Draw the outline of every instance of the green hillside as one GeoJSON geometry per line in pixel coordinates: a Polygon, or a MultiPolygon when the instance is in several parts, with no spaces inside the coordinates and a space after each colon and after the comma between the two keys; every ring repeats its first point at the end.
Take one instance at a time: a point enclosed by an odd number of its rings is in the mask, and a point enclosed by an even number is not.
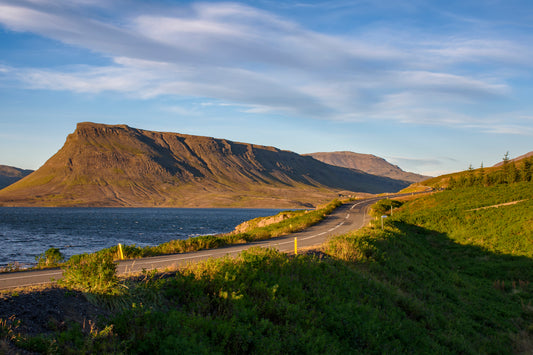
{"type": "Polygon", "coordinates": [[[421,225],[432,230],[444,233],[452,240],[460,244],[478,246],[491,252],[505,254],[526,256],[533,259],[533,182],[523,182],[510,185],[502,184],[489,187],[476,186],[467,188],[459,188],[414,201],[404,207],[401,216],[403,222],[415,225],[421,225]]]}
{"type": "Polygon", "coordinates": [[[451,189],[460,187],[479,186],[492,186],[502,184],[510,184],[524,181],[529,182],[533,181],[533,156],[525,155],[521,157],[511,160],[507,153],[501,162],[494,166],[486,168],[482,163],[480,168],[475,169],[471,166],[465,171],[443,175],[426,180],[416,185],[428,186],[435,188],[447,188],[451,189]]]}
{"type": "MultiPolygon", "coordinates": [[[[351,234],[337,237],[323,247],[306,255],[290,256],[272,250],[256,249],[243,253],[239,258],[210,261],[176,273],[163,275],[147,274],[139,280],[125,281],[109,295],[89,295],[94,303],[109,310],[111,314],[101,322],[88,328],[74,323],[55,328],[46,335],[13,337],[16,346],[32,350],[65,352],[172,353],[178,349],[183,353],[322,354],[438,354],[451,353],[474,354],[533,353],[533,183],[523,182],[486,187],[470,187],[445,191],[403,203],[386,220],[383,231],[378,220],[375,225],[351,234]]],[[[6,340],[15,323],[4,320],[0,325],[1,336],[6,340]]],[[[390,211],[385,202],[380,203],[383,212],[390,211]]]]}

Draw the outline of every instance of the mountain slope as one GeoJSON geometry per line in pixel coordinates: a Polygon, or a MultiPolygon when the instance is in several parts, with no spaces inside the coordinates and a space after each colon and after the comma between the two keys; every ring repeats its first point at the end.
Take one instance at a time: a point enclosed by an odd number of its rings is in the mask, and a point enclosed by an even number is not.
{"type": "Polygon", "coordinates": [[[33,172],[33,170],[27,170],[14,167],[5,165],[0,165],[0,189],[6,187],[23,178],[33,172]]]}
{"type": "Polygon", "coordinates": [[[146,131],[122,125],[106,125],[86,122],[78,125],[74,133],[69,135],[63,147],[37,171],[0,192],[0,205],[84,206],[159,206],[192,207],[300,207],[323,202],[336,196],[342,191],[367,192],[374,193],[396,191],[406,186],[405,182],[371,175],[349,169],[329,165],[311,158],[275,148],[206,137],[194,136],[175,133],[146,131]]]}
{"type": "Polygon", "coordinates": [[[533,181],[533,154],[528,153],[514,159],[509,160],[507,164],[499,163],[491,167],[481,167],[477,169],[470,168],[467,170],[439,176],[423,181],[420,185],[436,188],[451,188],[480,185],[485,186],[489,186],[501,184],[511,184],[522,181],[530,182],[533,181]]]}
{"type": "Polygon", "coordinates": [[[342,151],[338,152],[321,152],[305,154],[328,164],[347,168],[356,169],[370,174],[387,177],[412,183],[413,183],[422,181],[430,177],[404,171],[396,165],[391,164],[384,159],[370,154],[364,154],[346,151],[342,151]]]}
{"type": "MultiPolygon", "coordinates": [[[[529,158],[533,156],[533,151],[527,153],[517,157],[509,160],[509,162],[519,162],[525,159],[529,158]]],[[[502,161],[497,163],[492,167],[496,167],[503,166],[504,162],[502,161]]]]}

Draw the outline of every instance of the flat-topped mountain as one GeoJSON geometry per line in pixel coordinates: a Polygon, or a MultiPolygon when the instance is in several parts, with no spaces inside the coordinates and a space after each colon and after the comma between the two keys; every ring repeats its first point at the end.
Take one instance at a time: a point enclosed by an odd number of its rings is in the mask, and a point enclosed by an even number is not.
{"type": "Polygon", "coordinates": [[[393,179],[405,181],[411,183],[420,182],[430,177],[404,171],[399,167],[388,162],[384,159],[370,154],[364,154],[347,151],[340,151],[338,152],[321,152],[305,154],[328,164],[347,168],[356,169],[370,174],[388,177],[393,179]]]}
{"type": "Polygon", "coordinates": [[[63,147],[39,169],[25,178],[0,191],[0,205],[9,206],[120,206],[199,207],[298,207],[309,206],[329,200],[344,192],[366,192],[373,193],[398,191],[408,185],[404,182],[326,164],[312,158],[266,146],[234,142],[228,140],[166,132],[156,132],[132,128],[125,125],[108,125],[85,122],[79,123],[74,133],[68,136],[63,147]]]}
{"type": "Polygon", "coordinates": [[[32,170],[27,170],[5,165],[0,165],[0,190],[10,185],[28,175],[34,171],[32,170]]]}

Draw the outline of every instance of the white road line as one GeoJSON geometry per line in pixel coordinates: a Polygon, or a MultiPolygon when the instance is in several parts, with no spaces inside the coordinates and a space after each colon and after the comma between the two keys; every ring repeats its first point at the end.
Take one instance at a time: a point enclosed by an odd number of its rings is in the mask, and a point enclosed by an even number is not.
{"type": "Polygon", "coordinates": [[[9,286],[1,288],[3,289],[7,289],[23,287],[30,286],[36,286],[40,285],[49,284],[53,282],[51,281],[43,281],[45,282],[37,283],[30,283],[19,285],[9,286]]]}
{"type": "Polygon", "coordinates": [[[139,264],[151,264],[165,262],[174,261],[176,262],[191,259],[204,257],[208,257],[213,255],[215,254],[204,254],[200,255],[185,257],[181,257],[177,259],[171,258],[160,260],[155,261],[151,260],[146,260],[142,261],[142,259],[136,259],[133,261],[132,268],[135,263],[139,264]]]}
{"type": "Polygon", "coordinates": [[[344,224],[344,222],[341,222],[341,223],[332,228],[327,231],[330,232],[338,228],[344,224]]]}
{"type": "MultiPolygon", "coordinates": [[[[195,255],[173,259],[177,256],[173,256],[162,259],[149,261],[141,259],[135,259],[130,267],[132,267],[136,264],[139,265],[152,265],[157,263],[172,262],[179,262],[191,259],[202,258],[213,256],[217,257],[218,253],[195,255]]],[[[298,238],[301,240],[305,240],[321,236],[333,231],[342,226],[345,222],[344,221],[327,231],[314,235],[298,238]]],[[[21,276],[16,276],[8,278],[4,278],[0,279],[0,283],[4,281],[34,277],[30,275],[23,275],[21,276]]],[[[227,252],[225,255],[235,254],[247,249],[254,245],[249,245],[227,252]]],[[[267,246],[280,246],[284,244],[292,244],[294,239],[290,238],[289,240],[281,242],[267,244],[267,246]]],[[[40,276],[55,276],[62,277],[62,270],[44,274],[40,276]]],[[[363,220],[360,228],[365,225],[365,220],[367,216],[368,206],[363,211],[363,220]]],[[[349,210],[353,210],[357,206],[369,202],[367,201],[362,201],[352,205],[349,210]]],[[[37,284],[29,284],[25,285],[20,285],[8,287],[1,287],[4,289],[8,288],[28,286],[37,284]]],[[[345,219],[350,218],[350,213],[347,213],[345,219]]],[[[50,282],[42,282],[41,284],[46,284],[50,282]]],[[[127,269],[127,265],[123,267],[127,269]]]]}
{"type": "MultiPolygon", "coordinates": [[[[313,235],[306,237],[301,237],[297,239],[301,241],[321,236],[333,231],[342,226],[345,222],[344,221],[332,228],[327,231],[314,235],[313,235]]],[[[267,244],[268,247],[275,246],[280,246],[286,244],[293,244],[294,242],[292,238],[286,241],[282,241],[275,243],[271,243],[267,244]]],[[[231,252],[232,253],[236,253],[247,249],[249,246],[248,247],[244,247],[241,249],[236,250],[231,252]]],[[[352,206],[351,208],[352,208],[361,203],[363,202],[359,202],[359,203],[352,206]]],[[[347,214],[346,218],[348,218],[350,214],[347,214]]],[[[204,255],[207,256],[212,255],[210,254],[208,255],[204,255]]],[[[193,258],[195,257],[190,257],[193,258]]]]}
{"type": "MultiPolygon", "coordinates": [[[[25,276],[20,276],[3,278],[0,280],[9,280],[22,279],[30,277],[35,277],[35,275],[23,275],[25,276]]],[[[55,275],[62,276],[62,272],[58,271],[54,272],[45,274],[41,274],[40,276],[51,276],[55,275]]]]}

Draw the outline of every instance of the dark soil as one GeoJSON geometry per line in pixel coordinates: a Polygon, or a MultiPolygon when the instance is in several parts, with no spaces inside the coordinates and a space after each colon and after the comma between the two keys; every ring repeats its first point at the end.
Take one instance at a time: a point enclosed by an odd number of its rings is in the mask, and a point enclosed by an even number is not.
{"type": "MultiPolygon", "coordinates": [[[[88,332],[92,329],[98,329],[98,320],[109,315],[108,311],[91,303],[83,293],[52,285],[47,287],[29,288],[13,291],[3,291],[0,295],[0,326],[7,324],[15,333],[29,336],[42,335],[68,329],[67,324],[78,323],[84,331],[88,332]]],[[[10,344],[3,342],[0,346],[0,353],[26,353],[15,349],[10,344]]]]}

